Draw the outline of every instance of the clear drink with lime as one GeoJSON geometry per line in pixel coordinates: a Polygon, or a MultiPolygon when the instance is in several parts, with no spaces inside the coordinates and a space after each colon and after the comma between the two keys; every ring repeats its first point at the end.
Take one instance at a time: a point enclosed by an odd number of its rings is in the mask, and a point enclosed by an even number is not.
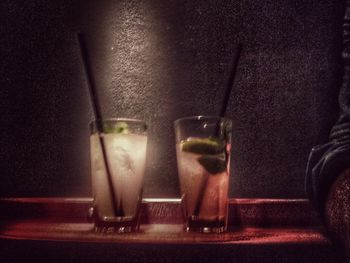
{"type": "Polygon", "coordinates": [[[224,232],[227,228],[228,212],[228,195],[230,168],[231,126],[231,121],[225,118],[202,116],[196,116],[175,121],[177,163],[180,185],[182,204],[184,219],[184,226],[186,231],[213,232],[219,233],[224,232]]]}

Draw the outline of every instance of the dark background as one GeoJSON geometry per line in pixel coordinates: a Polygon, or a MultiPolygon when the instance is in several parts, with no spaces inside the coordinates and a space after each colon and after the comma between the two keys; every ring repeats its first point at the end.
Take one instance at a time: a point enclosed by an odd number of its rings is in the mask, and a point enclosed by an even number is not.
{"type": "Polygon", "coordinates": [[[304,198],[304,177],[308,154],[312,146],[326,141],[328,133],[338,114],[337,96],[342,77],[341,51],[342,47],[342,23],[346,1],[318,0],[285,1],[281,0],[169,1],[154,0],[144,1],[54,1],[34,0],[30,1],[2,0],[0,6],[0,196],[91,196],[88,123],[93,119],[75,33],[83,30],[87,36],[105,117],[126,117],[143,119],[149,123],[148,160],[144,191],[145,197],[179,197],[174,141],[173,120],[190,115],[218,114],[226,81],[237,43],[241,42],[244,47],[239,66],[235,86],[230,98],[227,114],[234,121],[231,190],[232,197],[304,198]]]}

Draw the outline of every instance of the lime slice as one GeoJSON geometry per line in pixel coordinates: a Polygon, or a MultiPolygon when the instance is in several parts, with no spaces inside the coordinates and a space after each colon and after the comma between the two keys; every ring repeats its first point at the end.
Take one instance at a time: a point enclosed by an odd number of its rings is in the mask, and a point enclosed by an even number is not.
{"type": "Polygon", "coordinates": [[[210,155],[219,154],[223,152],[224,152],[225,146],[224,142],[214,138],[209,138],[201,139],[197,138],[199,139],[191,139],[186,141],[182,143],[182,150],[186,152],[189,152],[199,154],[203,154],[210,155]]]}
{"type": "Polygon", "coordinates": [[[112,133],[123,134],[127,134],[129,133],[128,124],[125,122],[117,122],[115,125],[111,126],[109,126],[105,125],[103,129],[104,133],[112,133]]]}
{"type": "Polygon", "coordinates": [[[224,158],[220,158],[215,156],[205,155],[202,156],[198,158],[198,162],[204,167],[206,171],[212,175],[215,175],[223,172],[226,171],[227,167],[226,166],[226,162],[224,158]]]}

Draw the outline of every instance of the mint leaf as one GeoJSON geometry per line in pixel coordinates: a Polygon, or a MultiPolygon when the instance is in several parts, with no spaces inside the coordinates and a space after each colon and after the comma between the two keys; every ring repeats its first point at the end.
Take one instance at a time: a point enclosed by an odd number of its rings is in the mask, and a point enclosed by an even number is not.
{"type": "Polygon", "coordinates": [[[117,122],[115,125],[111,126],[105,125],[103,128],[104,133],[112,133],[123,134],[127,134],[129,133],[128,124],[125,122],[117,122]]]}

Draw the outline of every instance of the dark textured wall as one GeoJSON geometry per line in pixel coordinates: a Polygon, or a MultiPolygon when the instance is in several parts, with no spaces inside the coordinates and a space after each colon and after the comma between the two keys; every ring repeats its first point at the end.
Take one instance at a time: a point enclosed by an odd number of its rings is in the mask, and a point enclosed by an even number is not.
{"type": "Polygon", "coordinates": [[[103,114],[107,117],[119,116],[144,119],[149,123],[148,161],[144,192],[147,197],[178,197],[178,186],[172,120],[189,115],[218,114],[229,69],[235,50],[236,43],[241,42],[244,46],[234,89],[230,99],[227,115],[234,120],[231,196],[242,197],[304,197],[304,171],[311,146],[325,141],[338,113],[337,94],[342,75],[341,54],[342,21],[345,9],[343,1],[328,0],[320,1],[313,0],[289,1],[274,0],[260,1],[251,0],[227,1],[67,1],[11,1],[0,2],[0,88],[0,167],[1,173],[0,196],[90,196],[89,132],[88,123],[93,118],[75,36],[76,31],[82,30],[88,34],[88,41],[103,107],[103,114]]]}

